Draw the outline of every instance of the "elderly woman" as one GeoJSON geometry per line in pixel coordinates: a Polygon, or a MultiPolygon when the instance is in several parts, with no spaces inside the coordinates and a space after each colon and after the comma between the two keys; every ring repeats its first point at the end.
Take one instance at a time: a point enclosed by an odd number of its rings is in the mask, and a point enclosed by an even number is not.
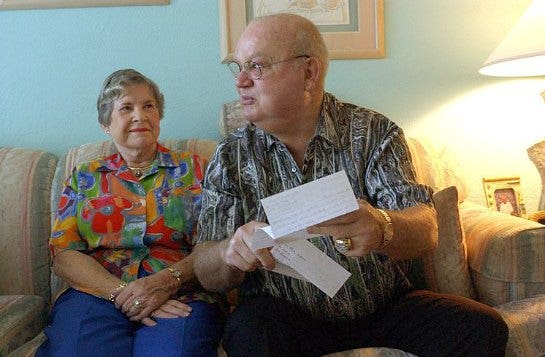
{"type": "Polygon", "coordinates": [[[223,328],[223,316],[213,296],[203,291],[195,280],[191,250],[201,199],[202,162],[192,153],[173,153],[158,143],[164,104],[163,96],[155,83],[135,70],[127,69],[114,72],[105,81],[97,101],[98,119],[101,127],[113,141],[118,152],[106,158],[98,158],[78,166],[68,180],[60,201],[50,241],[54,272],[66,281],[70,288],[58,298],[51,312],[49,325],[46,329],[47,341],[40,348],[37,355],[74,356],[210,356],[215,355],[223,328]]]}

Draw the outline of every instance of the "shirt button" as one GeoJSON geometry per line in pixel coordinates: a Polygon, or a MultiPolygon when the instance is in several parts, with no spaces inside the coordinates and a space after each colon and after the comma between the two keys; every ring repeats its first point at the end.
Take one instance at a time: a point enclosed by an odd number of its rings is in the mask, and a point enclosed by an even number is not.
{"type": "Polygon", "coordinates": [[[291,169],[292,173],[296,173],[297,169],[295,168],[293,168],[291,169]]]}

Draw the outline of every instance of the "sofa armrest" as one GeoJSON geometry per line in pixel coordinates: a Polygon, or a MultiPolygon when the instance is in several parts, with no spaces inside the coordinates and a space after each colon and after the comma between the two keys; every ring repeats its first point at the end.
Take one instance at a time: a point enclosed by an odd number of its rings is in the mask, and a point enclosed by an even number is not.
{"type": "Polygon", "coordinates": [[[460,214],[466,241],[469,266],[474,285],[480,301],[494,306],[517,300],[523,299],[545,293],[545,225],[536,222],[494,211],[485,207],[469,202],[462,202],[460,206],[460,214]]]}
{"type": "Polygon", "coordinates": [[[45,299],[41,296],[29,295],[0,295],[0,356],[5,356],[34,337],[45,327],[46,322],[47,304],[45,299]]]}
{"type": "Polygon", "coordinates": [[[541,356],[545,355],[545,339],[542,337],[545,336],[545,295],[540,295],[535,297],[508,303],[495,307],[509,326],[509,337],[506,350],[506,356],[541,356]]]}

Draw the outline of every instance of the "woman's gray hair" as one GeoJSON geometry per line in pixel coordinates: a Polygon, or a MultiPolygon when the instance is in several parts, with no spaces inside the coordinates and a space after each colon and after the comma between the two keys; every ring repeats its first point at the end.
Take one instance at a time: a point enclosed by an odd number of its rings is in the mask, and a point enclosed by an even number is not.
{"type": "Polygon", "coordinates": [[[164,113],[164,96],[155,82],[133,69],[123,69],[114,72],[107,77],[104,82],[97,101],[98,121],[102,126],[109,126],[111,123],[111,117],[114,102],[124,94],[127,87],[133,85],[144,84],[148,85],[157,104],[160,118],[162,118],[164,113]]]}

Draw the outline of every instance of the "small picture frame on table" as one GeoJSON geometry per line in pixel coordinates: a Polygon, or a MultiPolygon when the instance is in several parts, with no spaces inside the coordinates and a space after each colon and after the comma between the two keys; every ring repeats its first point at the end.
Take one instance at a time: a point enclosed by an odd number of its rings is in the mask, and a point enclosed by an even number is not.
{"type": "Polygon", "coordinates": [[[503,213],[515,216],[523,217],[526,213],[524,204],[521,197],[520,190],[520,177],[501,177],[499,178],[483,178],[482,180],[487,206],[490,208],[503,213]]]}

